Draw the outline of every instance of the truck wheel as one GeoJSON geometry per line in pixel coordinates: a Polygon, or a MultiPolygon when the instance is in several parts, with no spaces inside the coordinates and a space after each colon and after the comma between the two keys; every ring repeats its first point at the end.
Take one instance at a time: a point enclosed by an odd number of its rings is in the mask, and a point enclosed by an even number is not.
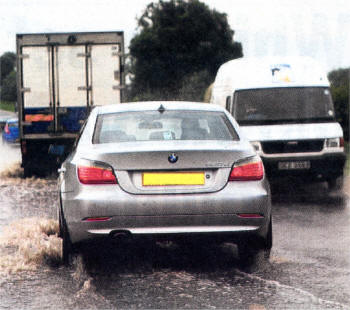
{"type": "Polygon", "coordinates": [[[33,171],[31,167],[28,166],[30,165],[25,165],[24,168],[24,176],[25,178],[29,178],[33,176],[33,171]]]}
{"type": "Polygon", "coordinates": [[[342,189],[343,187],[343,176],[340,176],[340,177],[328,179],[327,181],[328,185],[328,190],[331,191],[337,191],[342,189]]]}
{"type": "Polygon", "coordinates": [[[59,208],[59,235],[62,239],[62,263],[67,266],[69,265],[70,261],[70,256],[72,252],[72,248],[73,249],[69,234],[65,219],[63,213],[61,205],[59,208]]]}

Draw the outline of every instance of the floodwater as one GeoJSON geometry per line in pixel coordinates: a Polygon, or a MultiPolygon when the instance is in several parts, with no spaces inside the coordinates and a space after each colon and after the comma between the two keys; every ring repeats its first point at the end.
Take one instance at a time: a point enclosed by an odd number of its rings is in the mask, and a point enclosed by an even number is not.
{"type": "Polygon", "coordinates": [[[159,243],[135,242],[123,244],[106,244],[99,247],[86,249],[83,253],[74,256],[70,267],[65,267],[60,262],[62,240],[57,236],[58,228],[56,211],[58,202],[56,181],[54,177],[24,179],[19,163],[19,149],[0,146],[0,180],[0,309],[114,309],[118,308],[137,309],[153,308],[162,309],[264,309],[350,309],[350,222],[349,201],[347,196],[328,195],[322,186],[316,186],[310,189],[296,188],[274,196],[274,248],[269,262],[260,262],[249,271],[238,268],[236,248],[229,244],[223,246],[209,245],[181,247],[169,242],[159,243]]]}
{"type": "Polygon", "coordinates": [[[12,166],[16,165],[20,162],[21,158],[20,149],[19,145],[9,145],[3,142],[1,137],[0,154],[0,170],[1,172],[6,171],[13,171],[12,166]]]}
{"type": "Polygon", "coordinates": [[[60,261],[61,239],[57,237],[58,223],[54,218],[54,214],[53,210],[47,210],[47,205],[51,204],[53,208],[57,202],[55,190],[56,186],[56,180],[45,180],[32,178],[24,179],[22,170],[20,167],[20,153],[19,146],[14,146],[2,144],[0,151],[0,190],[1,211],[0,222],[0,273],[16,273],[22,271],[28,271],[37,269],[43,262],[47,261],[52,263],[60,261]]]}

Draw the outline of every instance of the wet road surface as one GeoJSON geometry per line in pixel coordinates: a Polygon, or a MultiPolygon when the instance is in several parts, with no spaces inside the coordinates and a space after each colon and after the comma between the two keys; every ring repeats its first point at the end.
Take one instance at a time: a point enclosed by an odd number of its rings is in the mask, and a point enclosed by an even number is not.
{"type": "MultiPolygon", "coordinates": [[[[137,309],[153,308],[164,309],[174,308],[203,309],[350,309],[350,213],[349,194],[334,193],[329,195],[324,183],[305,187],[291,184],[283,184],[273,194],[274,245],[269,262],[260,262],[250,270],[244,270],[238,267],[236,248],[232,245],[208,245],[181,247],[171,243],[138,243],[122,244],[93,249],[89,254],[74,256],[71,267],[63,267],[59,262],[61,239],[57,237],[56,209],[57,205],[56,182],[54,178],[40,179],[23,179],[16,157],[11,155],[12,167],[3,169],[0,180],[0,309],[114,309],[118,308],[137,309]]],[[[346,187],[347,193],[350,184],[348,177],[346,187]]],[[[1,154],[2,158],[7,151],[2,149],[1,154]]]]}

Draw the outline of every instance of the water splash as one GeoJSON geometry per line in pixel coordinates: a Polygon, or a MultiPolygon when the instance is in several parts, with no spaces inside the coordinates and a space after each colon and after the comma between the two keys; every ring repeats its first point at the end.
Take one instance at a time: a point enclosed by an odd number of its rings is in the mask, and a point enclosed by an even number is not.
{"type": "Polygon", "coordinates": [[[15,162],[8,164],[6,164],[6,166],[1,164],[1,160],[0,162],[0,178],[3,180],[7,180],[11,179],[22,178],[23,176],[23,170],[20,166],[20,162],[15,162]]]}
{"type": "Polygon", "coordinates": [[[58,222],[52,219],[30,218],[25,218],[12,223],[4,228],[0,238],[0,273],[16,273],[22,271],[36,270],[43,265],[58,265],[61,260],[62,254],[62,240],[57,236],[58,230],[58,222]]]}
{"type": "Polygon", "coordinates": [[[14,145],[14,146],[5,144],[7,143],[2,143],[0,146],[0,172],[7,170],[8,170],[8,168],[14,164],[18,164],[21,160],[21,156],[20,147],[14,145]]]}

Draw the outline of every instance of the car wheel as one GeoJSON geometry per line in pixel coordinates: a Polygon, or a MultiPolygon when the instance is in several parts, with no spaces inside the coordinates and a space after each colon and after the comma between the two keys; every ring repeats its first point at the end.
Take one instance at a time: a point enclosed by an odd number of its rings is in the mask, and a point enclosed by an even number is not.
{"type": "Polygon", "coordinates": [[[328,186],[328,190],[331,191],[337,191],[342,189],[343,187],[343,176],[340,176],[340,177],[329,179],[327,180],[328,186]]]}
{"type": "Polygon", "coordinates": [[[270,256],[271,249],[273,244],[273,238],[272,223],[272,219],[270,219],[268,231],[267,236],[265,241],[265,245],[263,249],[267,252],[268,252],[268,254],[266,253],[265,257],[269,258],[270,256]]]}
{"type": "Polygon", "coordinates": [[[239,260],[240,266],[245,267],[250,267],[256,264],[258,260],[262,258],[263,260],[267,261],[270,257],[271,250],[273,242],[272,224],[272,220],[270,220],[268,231],[265,239],[258,239],[246,241],[242,241],[238,246],[238,250],[239,260]]]}
{"type": "Polygon", "coordinates": [[[59,205],[57,208],[57,217],[59,225],[58,236],[60,238],[62,238],[62,221],[61,208],[59,205]]]}
{"type": "Polygon", "coordinates": [[[73,249],[68,230],[64,216],[62,209],[62,207],[59,207],[59,234],[58,234],[62,239],[62,263],[65,265],[69,265],[70,259],[71,254],[73,249]]]}

